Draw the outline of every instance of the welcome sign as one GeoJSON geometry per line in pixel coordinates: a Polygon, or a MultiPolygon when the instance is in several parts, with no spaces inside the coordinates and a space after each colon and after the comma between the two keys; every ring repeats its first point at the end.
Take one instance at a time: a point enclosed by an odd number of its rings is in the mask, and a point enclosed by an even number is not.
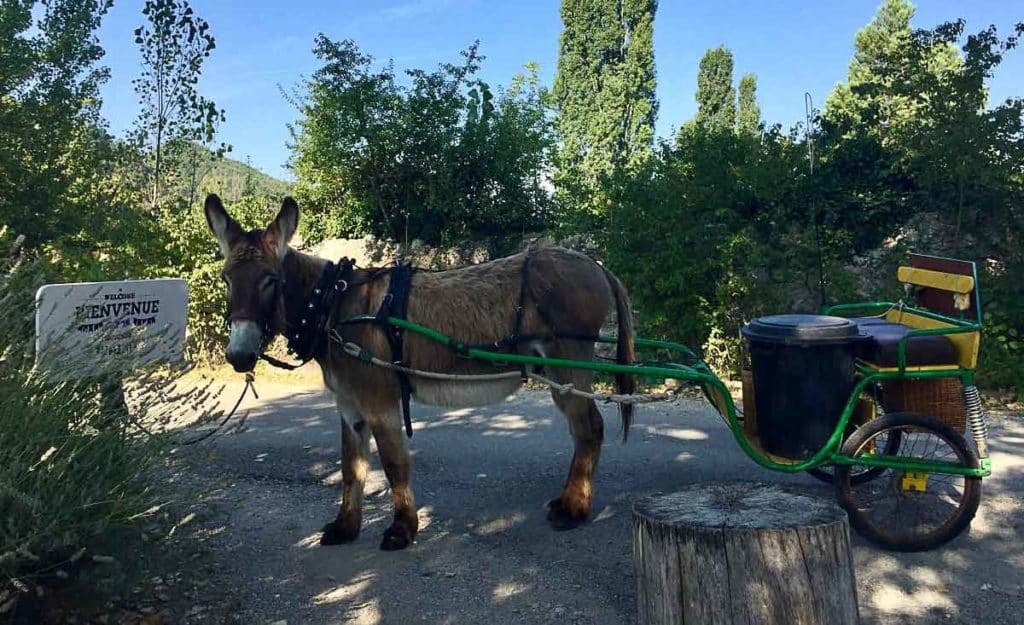
{"type": "Polygon", "coordinates": [[[178,361],[183,355],[187,318],[187,284],[182,279],[157,279],[44,285],[36,293],[36,364],[56,378],[67,379],[129,369],[148,364],[178,361]]]}

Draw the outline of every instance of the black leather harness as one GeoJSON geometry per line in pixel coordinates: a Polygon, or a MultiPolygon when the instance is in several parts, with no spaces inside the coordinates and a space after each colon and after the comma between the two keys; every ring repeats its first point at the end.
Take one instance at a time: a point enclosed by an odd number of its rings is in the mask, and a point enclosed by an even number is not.
{"type": "MultiPolygon", "coordinates": [[[[327,262],[314,288],[312,297],[306,305],[300,318],[294,325],[286,322],[284,333],[287,343],[287,352],[300,360],[298,364],[287,363],[264,353],[261,348],[259,357],[270,364],[283,369],[292,370],[302,366],[321,353],[336,303],[340,297],[349,287],[354,265],[351,260],[344,258],[337,263],[327,262]]],[[[270,330],[268,322],[264,328],[264,343],[267,339],[270,330]]],[[[284,289],[288,285],[280,285],[278,289],[284,289]]]]}
{"type": "MultiPolygon", "coordinates": [[[[263,352],[261,347],[260,358],[275,367],[292,370],[302,366],[323,352],[325,341],[329,339],[329,330],[332,325],[335,308],[342,294],[352,286],[357,286],[352,280],[354,263],[346,257],[337,263],[328,262],[322,271],[309,302],[305,304],[302,315],[294,324],[288,323],[285,329],[288,353],[300,361],[296,364],[285,362],[263,352]]],[[[339,323],[375,321],[384,333],[391,351],[391,362],[405,367],[403,342],[404,331],[388,322],[389,317],[404,319],[407,311],[413,268],[410,264],[401,264],[386,270],[375,272],[357,284],[371,282],[386,274],[390,275],[389,288],[375,316],[371,318],[361,317],[339,323]]],[[[407,436],[412,437],[410,406],[412,385],[405,372],[397,372],[400,388],[404,424],[407,436]]],[[[272,332],[269,322],[264,324],[264,343],[272,332]]]]}

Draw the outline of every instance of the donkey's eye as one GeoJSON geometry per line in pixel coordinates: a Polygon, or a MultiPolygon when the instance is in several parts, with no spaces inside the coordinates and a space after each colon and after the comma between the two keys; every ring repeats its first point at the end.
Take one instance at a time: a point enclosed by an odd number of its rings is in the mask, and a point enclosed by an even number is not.
{"type": "Polygon", "coordinates": [[[276,284],[277,280],[276,276],[267,276],[261,281],[260,288],[264,290],[270,289],[276,284]]]}

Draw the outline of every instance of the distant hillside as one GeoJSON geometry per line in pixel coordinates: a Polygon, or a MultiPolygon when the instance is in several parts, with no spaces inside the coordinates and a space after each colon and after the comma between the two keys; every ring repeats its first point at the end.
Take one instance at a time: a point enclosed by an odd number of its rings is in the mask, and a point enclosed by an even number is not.
{"type": "Polygon", "coordinates": [[[210,193],[216,193],[226,202],[235,202],[244,195],[256,195],[278,199],[291,192],[291,184],[268,175],[242,162],[224,157],[213,162],[203,176],[199,186],[200,197],[210,193]]]}

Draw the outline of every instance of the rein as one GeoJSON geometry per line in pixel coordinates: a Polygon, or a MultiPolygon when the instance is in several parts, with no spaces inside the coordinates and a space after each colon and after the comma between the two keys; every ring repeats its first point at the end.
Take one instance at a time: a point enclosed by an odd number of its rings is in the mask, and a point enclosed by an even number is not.
{"type": "MultiPolygon", "coordinates": [[[[191,439],[181,441],[181,445],[194,445],[212,436],[223,429],[223,428],[237,411],[246,395],[250,390],[256,399],[260,399],[254,384],[254,375],[250,372],[245,374],[245,385],[240,395],[231,410],[227,413],[216,427],[203,434],[191,439]]],[[[239,426],[247,419],[244,415],[239,426]]]]}

